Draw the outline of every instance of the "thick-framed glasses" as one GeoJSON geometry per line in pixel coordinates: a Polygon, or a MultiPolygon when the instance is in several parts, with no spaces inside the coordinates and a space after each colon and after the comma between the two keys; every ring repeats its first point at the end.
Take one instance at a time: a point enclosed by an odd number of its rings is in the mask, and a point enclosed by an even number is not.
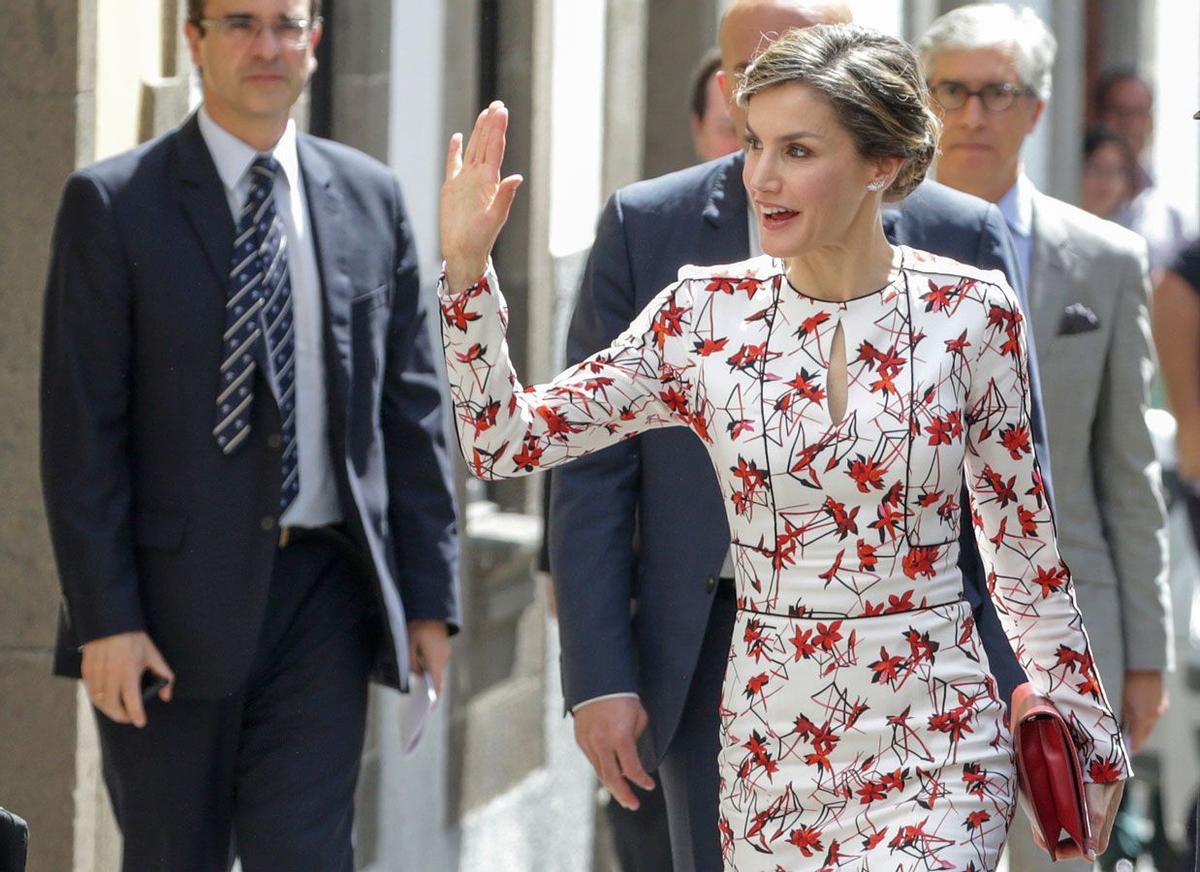
{"type": "Polygon", "coordinates": [[[979,97],[985,109],[990,112],[1003,112],[1011,108],[1019,97],[1031,96],[1035,93],[1031,88],[1016,86],[1006,82],[990,83],[977,90],[970,89],[961,82],[947,80],[931,86],[931,93],[934,99],[944,110],[956,110],[964,107],[971,97],[979,97]]]}
{"type": "Polygon", "coordinates": [[[246,47],[255,42],[265,29],[269,29],[277,42],[284,47],[292,49],[303,49],[309,47],[314,29],[321,23],[321,18],[311,19],[285,18],[269,23],[249,15],[232,15],[217,19],[203,18],[196,21],[197,26],[208,31],[215,31],[235,47],[246,47]]]}

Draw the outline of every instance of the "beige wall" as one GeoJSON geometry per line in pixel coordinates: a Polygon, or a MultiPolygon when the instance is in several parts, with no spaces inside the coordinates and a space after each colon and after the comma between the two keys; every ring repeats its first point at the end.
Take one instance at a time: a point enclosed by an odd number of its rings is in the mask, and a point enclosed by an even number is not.
{"type": "Polygon", "coordinates": [[[96,104],[95,154],[97,160],[117,154],[134,146],[138,143],[143,97],[143,82],[156,81],[163,68],[163,0],[97,0],[96,104]]]}

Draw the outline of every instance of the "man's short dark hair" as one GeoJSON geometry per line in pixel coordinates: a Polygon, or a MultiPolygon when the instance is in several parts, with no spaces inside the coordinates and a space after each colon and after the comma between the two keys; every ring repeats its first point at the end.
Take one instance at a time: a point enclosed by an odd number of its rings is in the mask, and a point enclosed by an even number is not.
{"type": "Polygon", "coordinates": [[[720,49],[714,48],[706,52],[694,70],[691,78],[690,95],[690,110],[693,116],[703,122],[707,109],[707,88],[709,80],[721,65],[720,49]]]}
{"type": "Polygon", "coordinates": [[[1154,93],[1152,85],[1132,66],[1119,66],[1110,68],[1101,73],[1096,82],[1093,94],[1095,108],[1101,112],[1107,109],[1109,105],[1112,91],[1117,85],[1129,81],[1135,82],[1143,86],[1153,99],[1154,93]]]}
{"type": "MultiPolygon", "coordinates": [[[[205,17],[205,0],[187,0],[187,20],[192,23],[195,24],[205,17]]],[[[310,0],[310,17],[314,20],[320,16],[321,4],[321,0],[310,0]]]]}

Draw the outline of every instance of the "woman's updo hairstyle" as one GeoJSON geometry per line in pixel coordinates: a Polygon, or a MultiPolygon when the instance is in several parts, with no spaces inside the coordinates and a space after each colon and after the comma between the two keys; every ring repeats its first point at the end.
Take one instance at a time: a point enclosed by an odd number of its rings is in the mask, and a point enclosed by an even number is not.
{"type": "Polygon", "coordinates": [[[734,98],[744,108],[753,96],[772,87],[788,84],[802,84],[825,96],[865,160],[900,156],[906,160],[884,197],[891,202],[905,198],[924,178],[936,152],[942,124],[929,107],[927,89],[916,55],[904,42],[866,27],[848,24],[827,24],[789,30],[753,60],[741,77],[734,98]]]}

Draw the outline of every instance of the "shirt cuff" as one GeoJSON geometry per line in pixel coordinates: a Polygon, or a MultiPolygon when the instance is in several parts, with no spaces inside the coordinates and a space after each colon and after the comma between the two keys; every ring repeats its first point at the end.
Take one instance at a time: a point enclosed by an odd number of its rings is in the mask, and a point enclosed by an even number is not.
{"type": "Polygon", "coordinates": [[[640,699],[639,695],[634,692],[619,692],[602,695],[585,700],[574,706],[571,710],[572,715],[577,714],[579,710],[593,703],[610,699],[625,698],[640,699]]]}

